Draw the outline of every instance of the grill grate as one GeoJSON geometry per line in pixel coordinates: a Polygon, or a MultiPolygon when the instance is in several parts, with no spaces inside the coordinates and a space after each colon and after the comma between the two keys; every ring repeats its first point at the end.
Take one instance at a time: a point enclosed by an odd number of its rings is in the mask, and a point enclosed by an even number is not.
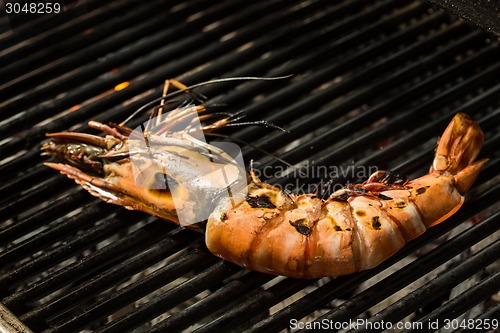
{"type": "Polygon", "coordinates": [[[438,320],[442,326],[445,319],[499,318],[499,190],[500,66],[498,40],[424,2],[346,0],[341,2],[272,0],[264,2],[232,1],[100,1],[86,0],[65,9],[62,15],[39,15],[31,20],[1,17],[0,80],[0,159],[0,215],[0,302],[33,331],[54,332],[192,331],[209,332],[216,330],[267,332],[290,329],[292,319],[313,323],[343,323],[367,317],[367,323],[411,321],[425,323],[438,320]],[[436,139],[456,112],[466,112],[479,122],[487,137],[481,156],[491,157],[460,211],[444,223],[433,228],[375,269],[348,276],[310,280],[287,279],[243,270],[208,253],[201,235],[157,219],[100,202],[69,180],[43,166],[38,152],[45,133],[66,130],[89,132],[87,120],[119,122],[141,106],[161,95],[163,80],[174,77],[189,85],[218,77],[247,76],[278,76],[295,74],[287,80],[225,83],[200,88],[200,92],[210,97],[208,104],[225,104],[229,110],[244,110],[247,120],[266,120],[290,130],[285,132],[254,126],[227,129],[223,133],[252,144],[242,146],[245,160],[255,159],[255,165],[269,182],[298,191],[312,191],[327,175],[312,172],[319,166],[335,166],[346,172],[335,173],[333,187],[369,176],[356,172],[374,166],[418,178],[429,167],[436,139]],[[302,174],[280,177],[277,172],[285,167],[276,156],[299,167],[302,174]],[[117,89],[123,81],[129,84],[125,89],[117,89]]]}

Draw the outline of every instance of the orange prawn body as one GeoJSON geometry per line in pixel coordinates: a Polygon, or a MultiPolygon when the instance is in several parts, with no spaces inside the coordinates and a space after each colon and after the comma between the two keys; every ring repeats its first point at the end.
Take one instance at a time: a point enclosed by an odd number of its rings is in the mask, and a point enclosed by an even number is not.
{"type": "Polygon", "coordinates": [[[344,189],[333,193],[326,201],[309,194],[295,196],[287,195],[277,188],[262,182],[254,175],[245,201],[234,207],[227,203],[219,207],[209,218],[206,233],[206,243],[210,251],[222,258],[252,270],[297,278],[315,278],[348,274],[375,267],[429,228],[443,221],[457,211],[464,201],[463,195],[473,183],[487,159],[473,163],[483,143],[483,134],[478,125],[463,114],[458,114],[452,121],[439,143],[434,162],[429,174],[408,182],[392,181],[386,172],[377,172],[355,190],[344,189]]]}
{"type": "Polygon", "coordinates": [[[454,186],[452,177],[434,174],[425,176],[405,185],[403,189],[397,189],[380,192],[380,197],[364,195],[350,197],[344,201],[333,196],[325,200],[320,199],[310,194],[295,196],[287,196],[278,189],[262,183],[254,183],[249,193],[249,200],[235,207],[223,207],[209,218],[206,235],[206,242],[209,249],[218,256],[252,270],[298,278],[309,278],[347,274],[374,267],[403,247],[407,242],[421,234],[437,220],[455,211],[461,205],[463,198],[454,186]],[[262,207],[251,206],[252,198],[258,198],[270,203],[262,207]],[[444,198],[437,202],[435,198],[444,198]]]}

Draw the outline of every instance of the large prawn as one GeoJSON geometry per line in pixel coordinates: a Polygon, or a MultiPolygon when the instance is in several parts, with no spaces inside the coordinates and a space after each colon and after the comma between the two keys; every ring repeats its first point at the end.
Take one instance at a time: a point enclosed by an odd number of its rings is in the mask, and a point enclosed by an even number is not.
{"type": "MultiPolygon", "coordinates": [[[[487,159],[475,160],[483,144],[483,134],[479,126],[465,114],[456,114],[439,141],[433,163],[428,175],[409,181],[387,171],[377,171],[362,184],[348,186],[323,199],[313,194],[292,195],[261,181],[251,169],[249,178],[250,182],[241,201],[230,200],[218,203],[205,224],[206,246],[217,256],[251,270],[297,278],[311,278],[349,274],[375,267],[429,228],[445,220],[461,207],[466,192],[470,188],[487,159]]],[[[197,202],[200,207],[226,186],[217,179],[207,179],[204,187],[176,188],[160,191],[139,186],[133,176],[128,149],[134,144],[129,136],[132,130],[122,124],[106,125],[90,121],[89,126],[106,132],[106,137],[68,132],[48,134],[54,140],[43,145],[44,154],[56,157],[61,163],[45,163],[49,166],[74,179],[92,194],[112,203],[151,214],[178,223],[172,190],[185,196],[187,202],[197,202]],[[200,193],[205,193],[205,199],[200,201],[200,193]]],[[[187,173],[196,172],[196,166],[215,156],[226,161],[231,158],[208,144],[196,145],[197,149],[182,149],[182,144],[165,141],[156,153],[177,156],[182,163],[173,163],[171,167],[181,166],[187,173]]],[[[215,121],[202,129],[207,132],[227,125],[232,119],[228,117],[215,121]]],[[[158,173],[146,174],[150,183],[159,182],[158,173]]],[[[163,171],[163,177],[173,177],[167,164],[163,171]]],[[[242,176],[238,168],[227,171],[235,177],[242,176]]],[[[170,124],[158,124],[165,134],[170,124]]],[[[204,112],[204,106],[195,106],[197,111],[204,112]]],[[[187,146],[193,147],[193,140],[188,140],[187,146]]],[[[199,224],[189,227],[203,230],[199,224]]]]}

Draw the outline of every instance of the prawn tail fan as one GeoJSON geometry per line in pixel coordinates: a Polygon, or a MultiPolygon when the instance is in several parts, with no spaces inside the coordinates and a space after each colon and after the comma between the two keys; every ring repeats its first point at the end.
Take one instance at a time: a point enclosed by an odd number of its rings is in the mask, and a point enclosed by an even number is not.
{"type": "Polygon", "coordinates": [[[433,163],[430,169],[430,173],[437,172],[441,174],[452,174],[456,182],[455,186],[462,195],[470,188],[476,179],[480,171],[489,159],[483,159],[475,162],[475,160],[483,145],[484,139],[484,135],[479,125],[463,113],[459,113],[454,117],[442,136],[439,141],[433,163]]]}

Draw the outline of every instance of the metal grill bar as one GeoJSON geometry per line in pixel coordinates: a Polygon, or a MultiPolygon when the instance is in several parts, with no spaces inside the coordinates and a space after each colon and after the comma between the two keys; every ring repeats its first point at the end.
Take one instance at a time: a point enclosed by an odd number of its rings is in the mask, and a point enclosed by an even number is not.
{"type": "MultiPolygon", "coordinates": [[[[47,332],[65,332],[73,330],[95,320],[99,319],[102,313],[112,313],[123,306],[124,302],[129,302],[137,296],[136,292],[131,294],[129,290],[135,288],[141,288],[140,292],[145,294],[159,288],[165,284],[174,280],[191,271],[195,268],[211,262],[214,258],[206,251],[196,251],[181,259],[156,271],[143,279],[138,284],[133,284],[118,292],[99,304],[92,305],[92,309],[79,311],[72,319],[59,325],[55,325],[47,332]]],[[[212,266],[208,269],[212,274],[201,274],[195,277],[190,285],[194,294],[190,294],[190,298],[194,296],[199,292],[204,290],[215,282],[225,278],[230,275],[232,269],[228,269],[229,265],[220,263],[212,266]],[[201,286],[196,284],[203,276],[205,282],[201,286]],[[200,288],[196,293],[196,287],[200,288]]],[[[169,304],[177,304],[185,299],[168,299],[161,305],[165,305],[171,302],[176,301],[169,304]]],[[[173,289],[166,295],[169,298],[178,296],[173,289]]],[[[147,313],[145,318],[138,318],[141,320],[149,318],[152,315],[147,313]]],[[[133,324],[124,323],[126,328],[131,328],[133,324]]],[[[137,311],[133,314],[145,314],[137,311]]],[[[118,321],[112,324],[119,326],[118,321]]],[[[118,332],[122,332],[123,328],[118,330],[118,332]]]]}
{"type": "MultiPolygon", "coordinates": [[[[483,249],[479,252],[462,263],[422,287],[416,293],[415,291],[399,301],[388,307],[383,311],[377,314],[375,318],[378,320],[399,321],[412,312],[406,310],[425,305],[420,302],[422,302],[422,295],[426,294],[425,301],[430,302],[440,296],[443,290],[449,290],[484,267],[494,262],[497,258],[495,251],[500,250],[500,240],[483,249]]],[[[475,305],[474,300],[469,300],[471,306],[475,305]]],[[[492,281],[485,280],[486,285],[492,281]]],[[[495,223],[499,220],[497,214],[495,223]]]]}
{"type": "MultiPolygon", "coordinates": [[[[166,33],[159,34],[147,41],[149,45],[138,48],[127,48],[110,56],[106,56],[107,54],[134,42],[145,34],[149,34],[159,30],[167,22],[179,24],[179,20],[194,12],[194,7],[189,7],[184,11],[186,16],[174,15],[165,10],[165,14],[140,24],[133,25],[116,33],[106,33],[104,39],[87,47],[83,53],[71,53],[65,57],[53,57],[48,63],[33,70],[22,76],[10,81],[2,87],[2,95],[15,96],[15,101],[10,101],[6,108],[6,112],[11,111],[15,112],[15,108],[24,107],[35,104],[36,100],[64,92],[69,85],[81,84],[90,79],[126,63],[141,55],[140,51],[161,46],[164,41],[172,39],[177,35],[187,32],[179,29],[171,30],[166,33]],[[46,84],[30,93],[19,95],[14,92],[22,88],[34,86],[39,81],[46,84]],[[73,75],[65,74],[63,78],[49,84],[45,82],[55,77],[59,73],[66,73],[67,71],[73,75]],[[88,63],[93,59],[101,61],[88,63]],[[105,55],[105,59],[98,59],[105,55]]],[[[196,6],[197,10],[201,10],[206,4],[200,1],[196,6]]],[[[147,10],[151,11],[157,7],[159,3],[153,3],[147,10]]],[[[136,13],[134,12],[134,21],[141,20],[141,17],[135,17],[136,13]]],[[[111,25],[115,30],[117,26],[111,25]]],[[[147,11],[145,15],[151,15],[147,11]]]]}
{"type": "MultiPolygon", "coordinates": [[[[485,312],[473,319],[481,320],[480,321],[485,319],[498,318],[500,314],[500,304],[498,304],[491,307],[485,312]]],[[[454,331],[454,333],[462,333],[470,331],[470,329],[466,328],[462,328],[454,331]]]]}
{"type": "MultiPolygon", "coordinates": [[[[153,318],[159,315],[172,306],[195,296],[218,282],[227,278],[238,269],[235,265],[228,264],[223,262],[218,262],[212,266],[191,279],[189,283],[184,283],[170,290],[170,292],[156,297],[150,301],[147,305],[128,315],[119,320],[104,326],[97,332],[123,332],[123,330],[138,326],[140,323],[153,318]]],[[[205,263],[211,258],[210,254],[205,253],[206,257],[203,258],[205,263]]],[[[203,264],[201,260],[199,264],[203,264]]]]}
{"type": "MultiPolygon", "coordinates": [[[[21,305],[36,297],[47,295],[59,287],[82,277],[82,275],[91,273],[95,271],[105,264],[111,261],[118,262],[135,250],[139,251],[147,245],[162,238],[165,233],[169,231],[170,226],[165,226],[165,223],[159,222],[154,222],[143,227],[137,231],[111,244],[100,251],[87,256],[76,264],[70,265],[51,276],[40,283],[35,283],[29,288],[13,294],[4,299],[4,304],[13,309],[21,309],[21,305]]],[[[117,223],[121,224],[125,223],[124,218],[118,219],[114,221],[107,221],[111,224],[117,223]]],[[[129,217],[129,224],[134,221],[129,217]]]]}
{"type": "MultiPolygon", "coordinates": [[[[343,108],[343,105],[337,105],[329,110],[341,111],[352,108],[352,101],[357,100],[364,100],[381,92],[389,87],[402,82],[415,74],[419,70],[425,70],[427,66],[432,67],[434,61],[441,60],[447,56],[443,52],[426,58],[420,62],[412,63],[410,67],[395,73],[388,78],[379,81],[377,89],[369,88],[364,89],[358,92],[346,102],[347,106],[343,108]]],[[[360,138],[359,145],[354,144],[343,146],[341,150],[337,150],[332,154],[324,154],[319,163],[323,160],[329,162],[338,160],[340,156],[344,156],[349,151],[354,152],[367,142],[375,137],[380,137],[382,133],[400,128],[404,126],[406,127],[422,113],[424,106],[420,106],[398,116],[396,114],[390,121],[376,131],[370,132],[370,136],[365,139],[360,138]]],[[[309,148],[309,154],[316,152],[323,144],[330,144],[340,140],[347,134],[344,132],[337,133],[335,128],[313,139],[311,143],[315,148],[311,151],[309,148]]],[[[290,160],[292,163],[297,161],[298,156],[304,155],[304,148],[300,147],[284,154],[284,160],[290,160]]],[[[468,79],[473,82],[479,78],[487,79],[494,78],[499,66],[495,66],[490,70],[483,72],[484,77],[481,75],[468,79]]],[[[460,92],[461,84],[450,89],[449,93],[441,93],[438,98],[446,98],[448,94],[460,92]]],[[[375,66],[355,78],[358,80],[363,80],[375,73],[371,72],[375,66]]],[[[307,124],[304,125],[317,126],[321,118],[317,117],[312,124],[307,124]]],[[[415,49],[409,49],[408,54],[414,53],[415,49]]],[[[452,48],[444,50],[453,54],[452,48]]],[[[456,47],[464,46],[460,43],[457,43],[456,47]]],[[[377,105],[380,109],[383,106],[377,105]]],[[[472,40],[475,36],[470,36],[472,40]]],[[[388,110],[387,107],[382,110],[388,110]]],[[[333,113],[330,112],[330,118],[333,113]]],[[[390,66],[387,62],[385,65],[390,66]]],[[[440,124],[441,128],[444,124],[440,124]]],[[[436,97],[432,102],[435,102],[436,97]]]]}
{"type": "MultiPolygon", "coordinates": [[[[109,15],[117,15],[126,10],[125,1],[118,1],[99,8],[91,12],[83,14],[84,16],[79,16],[79,20],[68,20],[66,24],[59,25],[54,27],[49,32],[42,35],[38,35],[13,46],[0,51],[0,60],[4,60],[11,63],[7,66],[1,69],[2,78],[7,79],[14,78],[13,74],[19,69],[22,73],[26,70],[30,70],[36,65],[40,65],[42,62],[37,61],[37,58],[42,58],[48,54],[54,56],[56,49],[47,49],[47,44],[51,41],[61,41],[63,44],[67,38],[72,38],[75,34],[82,33],[85,29],[92,28],[96,25],[109,20],[109,15]],[[28,67],[20,65],[25,58],[31,56],[33,57],[29,59],[28,67]],[[31,62],[36,62],[32,66],[31,62]]],[[[42,23],[31,27],[39,32],[44,31],[46,27],[42,23]]],[[[58,51],[65,52],[63,48],[59,48],[58,51]]],[[[132,6],[135,2],[130,3],[132,6]]],[[[74,50],[66,50],[70,52],[74,50]]]]}
{"type": "MultiPolygon", "coordinates": [[[[301,80],[297,81],[265,99],[265,100],[245,108],[246,112],[254,118],[256,114],[261,114],[263,109],[280,107],[283,100],[290,100],[325,83],[342,74],[354,70],[371,59],[375,58],[390,48],[397,48],[399,43],[417,36],[425,29],[430,29],[435,25],[444,23],[441,15],[437,14],[424,19],[410,29],[399,31],[395,35],[387,37],[347,56],[322,68],[301,80]]],[[[337,94],[332,94],[328,100],[325,92],[320,92],[305,98],[270,116],[269,121],[276,123],[288,122],[303,114],[304,105],[310,106],[318,106],[353,88],[354,84],[350,80],[350,87],[346,85],[339,88],[336,85],[334,89],[338,89],[337,94]]],[[[393,16],[352,33],[328,45],[327,53],[348,47],[353,40],[374,38],[373,32],[387,25],[398,24],[397,15],[393,16]]],[[[264,129],[257,128],[253,130],[244,129],[238,133],[238,138],[249,141],[265,133],[264,129]]],[[[303,65],[302,59],[297,59],[298,65],[292,64],[272,73],[274,75],[283,75],[300,70],[303,65]]],[[[279,135],[273,135],[270,144],[274,144],[278,147],[289,142],[290,138],[286,141],[279,135]]],[[[396,14],[403,14],[418,9],[413,6],[408,6],[396,14]]],[[[360,80],[377,73],[368,67],[364,77],[360,77],[360,80]]],[[[321,123],[317,120],[307,125],[316,126],[321,123]]],[[[395,62],[385,64],[385,70],[395,62]]],[[[296,129],[300,135],[305,126],[301,129],[296,129]]],[[[410,52],[406,52],[406,56],[411,56],[410,52]]],[[[313,58],[307,61],[318,61],[313,58]]],[[[380,72],[384,68],[380,66],[380,72]]]]}
{"type": "MultiPolygon", "coordinates": [[[[390,168],[396,170],[400,168],[387,165],[384,166],[385,160],[397,157],[399,151],[409,150],[413,146],[430,139],[428,135],[429,132],[439,134],[439,127],[434,126],[432,125],[440,123],[446,125],[447,119],[443,118],[435,119],[433,123],[429,123],[408,134],[407,135],[404,140],[397,140],[392,144],[382,151],[378,151],[366,158],[360,160],[355,164],[360,165],[367,163],[363,165],[375,164],[390,168]]],[[[452,115],[457,112],[465,112],[472,113],[475,107],[481,107],[476,104],[478,100],[471,100],[471,103],[464,104],[463,108],[455,109],[455,112],[450,114],[452,115]]],[[[493,153],[493,150],[487,148],[494,146],[496,141],[498,143],[498,136],[486,141],[483,153],[489,152],[493,153]]],[[[493,98],[498,89],[493,89],[495,90],[486,92],[482,97],[488,98],[493,98]]],[[[498,120],[493,120],[493,122],[489,124],[483,121],[479,123],[486,128],[490,125],[498,124],[498,120]]],[[[428,165],[430,165],[432,155],[427,154],[428,165]]],[[[480,99],[479,103],[485,103],[484,99],[480,99]]],[[[498,115],[499,109],[494,114],[498,115]]],[[[413,159],[418,160],[419,156],[413,159]]]]}
{"type": "Polygon", "coordinates": [[[268,308],[273,304],[277,303],[296,293],[306,287],[310,283],[306,280],[291,280],[290,279],[281,281],[275,285],[253,297],[251,299],[223,314],[211,322],[196,330],[197,333],[204,332],[212,332],[217,329],[227,328],[237,318],[241,321],[235,326],[243,330],[248,328],[248,321],[255,316],[255,314],[261,311],[263,307],[268,308]]]}
{"type": "MultiPolygon", "coordinates": [[[[306,70],[314,63],[324,61],[325,57],[334,56],[339,52],[350,47],[356,47],[360,40],[376,37],[376,32],[384,29],[384,27],[396,28],[397,24],[412,15],[418,16],[424,9],[419,3],[413,3],[400,9],[395,9],[396,13],[369,26],[370,29],[360,27],[388,11],[395,5],[393,0],[378,2],[353,14],[339,21],[338,16],[343,14],[347,10],[358,7],[364,3],[356,1],[341,4],[321,13],[321,17],[312,17],[321,20],[327,19],[338,22],[321,30],[313,30],[303,38],[298,39],[296,43],[290,45],[286,45],[281,49],[274,51],[262,61],[255,61],[235,71],[228,72],[229,76],[241,76],[249,72],[261,72],[264,64],[266,65],[265,69],[270,69],[270,76],[284,76],[306,70]],[[318,49],[315,47],[325,39],[333,39],[334,40],[318,49]],[[305,54],[301,53],[304,49],[309,51],[305,54]],[[344,37],[336,39],[336,35],[344,37]],[[289,57],[296,54],[301,56],[289,57]]],[[[276,108],[282,106],[283,100],[292,100],[307,91],[312,90],[311,79],[317,85],[321,77],[322,82],[332,78],[335,74],[327,67],[322,69],[322,74],[319,78],[314,72],[312,78],[307,77],[297,82],[292,86],[283,87],[275,93],[267,92],[269,95],[266,99],[250,105],[245,105],[245,112],[250,118],[264,114],[263,110],[276,108]]],[[[240,105],[242,100],[262,92],[262,82],[243,83],[244,89],[228,92],[223,100],[214,97],[213,102],[222,102],[240,105]]],[[[223,84],[205,88],[206,95],[210,96],[219,94],[225,90],[223,84]]],[[[282,32],[282,38],[290,34],[290,28],[286,27],[282,32]]],[[[227,61],[225,57],[216,63],[222,65],[227,61]]],[[[305,21],[303,26],[309,26],[314,22],[305,21]]],[[[374,53],[366,54],[365,61],[374,53]]],[[[418,34],[420,30],[416,27],[414,33],[418,34]]],[[[299,26],[297,32],[302,31],[303,27],[299,26]]],[[[204,77],[197,77],[199,82],[204,77]]],[[[245,128],[239,133],[246,133],[245,128]]],[[[342,65],[348,68],[347,64],[342,65]]],[[[295,30],[291,32],[295,34],[295,30]]]]}
{"type": "MultiPolygon", "coordinates": [[[[447,318],[451,318],[458,313],[462,313],[469,309],[473,306],[488,298],[492,290],[496,290],[500,289],[500,272],[499,272],[474,286],[444,305],[439,309],[434,311],[428,315],[421,318],[418,322],[425,323],[431,321],[435,321],[438,319],[447,318]]],[[[418,330],[406,330],[404,332],[415,332],[418,330]]],[[[495,318],[493,315],[488,318],[495,318]]]]}
{"type": "MultiPolygon", "coordinates": [[[[81,84],[88,81],[89,78],[93,78],[110,70],[124,65],[135,58],[159,48],[164,45],[165,40],[174,40],[186,34],[193,33],[192,27],[190,30],[185,26],[175,26],[166,30],[162,30],[156,25],[160,31],[145,41],[141,39],[126,48],[122,48],[107,56],[101,61],[87,64],[74,69],[59,80],[51,81],[47,83],[41,88],[36,90],[31,94],[16,96],[14,101],[10,101],[6,109],[13,112],[20,106],[26,107],[36,105],[39,98],[45,96],[52,96],[57,93],[66,92],[68,85],[71,86],[76,83],[81,84]]],[[[132,30],[128,29],[110,37],[102,42],[93,45],[92,48],[104,52],[100,49],[109,47],[109,44],[116,44],[122,34],[128,38],[135,36],[135,29],[132,30]]],[[[178,12],[173,21],[187,19],[187,17],[195,11],[193,7],[188,10],[183,10],[178,12]]],[[[205,23],[217,18],[217,16],[207,15],[193,23],[195,28],[199,23],[201,27],[205,23]]],[[[104,91],[98,87],[86,86],[87,89],[92,88],[95,90],[87,92],[87,96],[93,96],[104,91]]],[[[160,16],[160,18],[149,22],[158,23],[164,23],[168,17],[160,16]]],[[[126,80],[119,81],[121,78],[114,78],[114,84],[110,82],[108,88],[126,80]]],[[[65,63],[70,63],[81,56],[75,55],[71,55],[72,58],[66,60],[65,63]]],[[[197,11],[204,9],[203,3],[197,3],[195,7],[197,11]]],[[[67,101],[71,105],[77,104],[78,101],[67,101]]],[[[52,76],[56,75],[60,71],[56,71],[52,76]]],[[[47,66],[53,66],[51,61],[47,66]]],[[[51,59],[55,62],[58,61],[57,57],[56,59],[51,59]]],[[[92,55],[93,52],[86,51],[92,55]]]]}
{"type": "Polygon", "coordinates": [[[189,232],[179,233],[178,237],[173,237],[162,240],[143,252],[103,272],[71,292],[49,303],[44,305],[44,307],[35,309],[21,316],[21,320],[29,325],[41,325],[43,318],[47,317],[51,317],[59,313],[63,310],[67,310],[70,305],[77,306],[80,301],[89,297],[90,293],[96,293],[104,290],[117,284],[123,280],[123,276],[128,276],[139,272],[143,269],[180,250],[193,242],[193,237],[189,232]]]}
{"type": "Polygon", "coordinates": [[[26,22],[21,25],[13,24],[11,31],[6,31],[0,34],[0,43],[5,46],[2,55],[6,48],[27,40],[32,37],[37,35],[41,31],[45,31],[57,27],[66,22],[71,21],[85,13],[93,11],[98,5],[102,5],[102,1],[94,0],[87,0],[84,5],[71,8],[65,12],[65,15],[51,16],[47,16],[41,15],[30,21],[26,22]]]}
{"type": "MultiPolygon", "coordinates": [[[[61,42],[47,49],[46,45],[55,37],[51,34],[35,38],[40,42],[27,45],[34,46],[38,49],[17,49],[10,56],[21,61],[13,61],[7,66],[0,70],[0,75],[10,75],[5,79],[9,79],[7,86],[2,89],[3,93],[0,96],[5,97],[17,90],[45,82],[49,78],[43,75],[47,62],[52,61],[48,68],[52,67],[54,73],[62,73],[90,60],[109,53],[113,47],[119,46],[116,38],[114,43],[103,43],[91,47],[87,47],[133,24],[147,19],[158,10],[161,0],[147,2],[147,5],[140,1],[130,4],[134,11],[122,13],[129,6],[125,6],[120,2],[115,2],[110,5],[117,9],[110,18],[109,9],[104,8],[103,14],[107,19],[100,24],[91,19],[84,20],[96,33],[87,34],[84,30],[78,34],[72,33],[65,24],[51,31],[65,33],[58,38],[61,42]],[[87,48],[84,54],[78,52],[79,58],[75,64],[68,60],[65,54],[73,54],[83,48],[87,48]],[[29,71],[27,75],[22,75],[25,71],[29,71]],[[8,77],[16,73],[16,77],[8,77]]],[[[70,26],[76,26],[80,29],[85,28],[77,21],[70,22],[70,26]]]]}
{"type": "Polygon", "coordinates": [[[92,203],[81,208],[89,213],[85,215],[77,215],[70,218],[62,217],[54,221],[53,225],[50,229],[43,231],[32,237],[8,249],[0,254],[0,264],[10,264],[22,258],[22,255],[27,253],[32,254],[34,253],[50,241],[66,235],[79,227],[84,227],[91,224],[96,218],[103,217],[96,213],[104,211],[103,207],[93,208],[96,206],[104,206],[103,203],[94,200],[92,203]]]}
{"type": "Polygon", "coordinates": [[[67,193],[67,195],[52,206],[46,207],[14,224],[7,224],[0,229],[0,240],[5,242],[10,240],[8,239],[18,238],[22,235],[39,227],[48,219],[63,216],[79,206],[78,203],[84,203],[89,199],[83,190],[72,190],[67,193]]]}
{"type": "MultiPolygon", "coordinates": [[[[164,63],[166,59],[175,59],[168,64],[156,68],[152,74],[137,82],[126,89],[104,97],[88,106],[83,106],[78,110],[65,117],[36,128],[26,131],[25,138],[14,139],[1,147],[0,156],[4,157],[4,154],[10,154],[26,144],[26,138],[29,138],[28,144],[33,145],[41,140],[44,133],[56,131],[86,119],[97,109],[104,110],[123,102],[130,97],[140,94],[164,81],[167,74],[175,76],[198,66],[211,57],[230,51],[244,43],[249,39],[261,34],[270,29],[268,25],[283,23],[290,19],[295,19],[294,15],[286,15],[286,12],[281,12],[280,17],[272,20],[263,18],[259,25],[255,20],[263,10],[277,10],[280,6],[284,6],[283,2],[274,1],[254,4],[247,10],[234,15],[219,27],[201,34],[195,34],[190,38],[184,38],[180,43],[164,48],[164,52],[157,51],[135,66],[128,67],[107,79],[102,79],[67,92],[65,98],[54,101],[45,105],[40,105],[27,112],[25,116],[16,118],[9,122],[7,127],[0,129],[7,132],[13,127],[18,128],[24,124],[30,124],[67,109],[89,98],[99,92],[105,91],[144,72],[157,64],[164,63]],[[214,43],[229,31],[240,28],[247,21],[256,22],[245,33],[239,34],[239,39],[231,39],[222,44],[217,44],[216,48],[209,45],[200,51],[196,51],[198,45],[210,41],[214,43]]],[[[227,8],[217,8],[218,15],[226,15],[241,3],[235,1],[224,4],[227,8]]]]}
{"type": "MultiPolygon", "coordinates": [[[[414,85],[403,91],[398,95],[371,108],[365,112],[337,126],[325,134],[321,134],[310,140],[311,146],[316,146],[329,137],[331,141],[335,141],[340,140],[348,135],[352,130],[363,126],[368,122],[372,121],[383,115],[387,115],[399,105],[425,91],[432,87],[438,86],[448,81],[459,71],[467,71],[471,67],[477,66],[479,62],[492,56],[497,48],[497,44],[493,44],[490,48],[480,50],[471,57],[464,60],[463,62],[457,63],[414,85]]],[[[347,98],[346,99],[327,108],[320,110],[314,115],[314,119],[309,121],[311,125],[317,125],[327,116],[333,114],[341,115],[358,106],[363,97],[366,97],[366,92],[363,91],[347,98]]],[[[293,124],[289,130],[302,135],[307,134],[305,130],[307,127],[300,124],[293,124]]],[[[272,142],[285,143],[284,136],[274,133],[266,138],[272,142]]],[[[459,92],[461,87],[465,89],[471,89],[461,82],[452,88],[452,92],[459,92]]],[[[431,100],[436,103],[447,94],[443,93],[431,100]]],[[[293,159],[293,150],[285,154],[293,159]]],[[[425,61],[420,64],[425,66],[425,61]]],[[[296,151],[296,156],[300,153],[296,151]]]]}
{"type": "MultiPolygon", "coordinates": [[[[125,223],[116,218],[115,219],[97,220],[104,223],[94,228],[83,236],[74,238],[66,244],[64,244],[52,250],[45,251],[44,255],[30,261],[21,265],[7,274],[1,276],[2,283],[9,283],[13,286],[22,283],[26,283],[31,276],[61,262],[65,259],[73,257],[81,251],[107,237],[109,237],[111,232],[116,230],[117,227],[125,227],[130,226],[131,221],[125,223]]],[[[47,247],[52,244],[44,244],[47,247]]]]}
{"type": "Polygon", "coordinates": [[[173,315],[156,325],[152,328],[151,332],[161,332],[179,330],[184,329],[192,324],[192,318],[202,318],[213,315],[214,309],[222,309],[217,312],[221,312],[230,305],[250,291],[270,281],[272,277],[268,275],[253,273],[244,275],[241,279],[232,281],[204,299],[183,311],[173,315]]]}

